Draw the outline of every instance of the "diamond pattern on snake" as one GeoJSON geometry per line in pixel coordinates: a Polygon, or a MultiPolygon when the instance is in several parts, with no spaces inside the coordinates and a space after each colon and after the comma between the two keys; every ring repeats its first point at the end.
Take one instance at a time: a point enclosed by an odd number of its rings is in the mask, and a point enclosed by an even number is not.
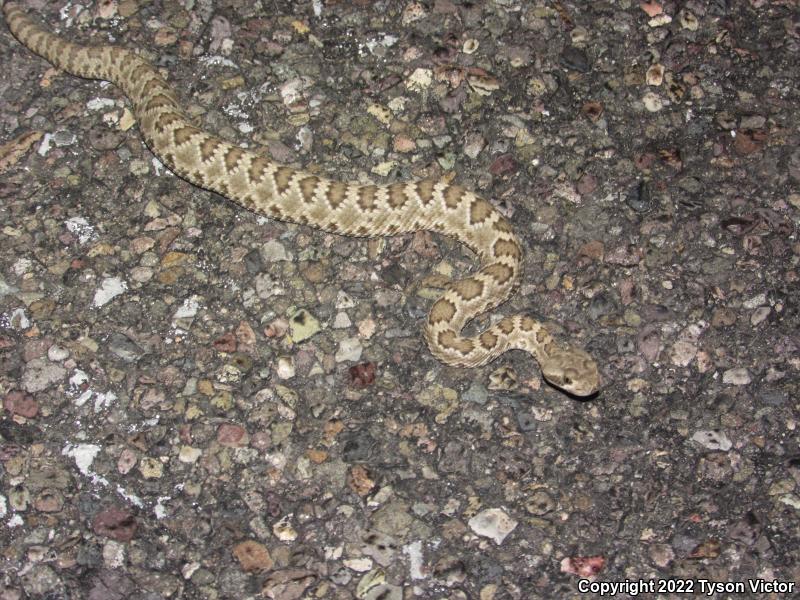
{"type": "Polygon", "coordinates": [[[301,224],[337,234],[362,237],[389,236],[425,230],[455,238],[475,252],[481,266],[468,277],[450,282],[443,294],[435,301],[423,326],[423,335],[434,357],[449,365],[468,368],[487,364],[511,349],[525,350],[536,359],[547,382],[578,397],[594,394],[601,387],[598,366],[584,349],[556,341],[541,323],[524,314],[507,316],[476,335],[463,335],[461,330],[476,317],[504,303],[516,290],[522,273],[523,250],[508,221],[488,201],[461,186],[435,180],[422,180],[380,185],[363,185],[326,178],[276,163],[265,155],[238,147],[194,125],[182,107],[176,93],[152,65],[132,51],[121,47],[80,45],[53,34],[36,24],[16,2],[6,2],[2,7],[9,28],[18,41],[56,67],[78,77],[110,81],[121,89],[132,105],[139,129],[148,148],[173,172],[197,186],[221,194],[247,210],[279,220],[301,224]]]}

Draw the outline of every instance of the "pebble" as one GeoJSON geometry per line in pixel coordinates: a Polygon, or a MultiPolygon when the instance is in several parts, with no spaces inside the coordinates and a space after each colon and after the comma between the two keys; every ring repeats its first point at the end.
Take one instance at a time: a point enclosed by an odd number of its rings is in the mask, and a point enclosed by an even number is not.
{"type": "Polygon", "coordinates": [[[239,562],[241,567],[244,572],[257,572],[269,570],[273,567],[274,563],[267,548],[262,544],[253,540],[247,540],[236,545],[233,549],[233,554],[239,562]]]}
{"type": "Polygon", "coordinates": [[[178,309],[173,314],[173,322],[180,320],[192,320],[196,315],[200,306],[200,300],[198,296],[192,296],[192,297],[185,299],[178,309]]]}
{"type": "Polygon", "coordinates": [[[296,343],[301,342],[310,338],[320,331],[320,323],[314,316],[305,309],[300,309],[293,313],[289,319],[289,329],[292,340],[296,343]]]}
{"type": "Polygon", "coordinates": [[[570,32],[570,36],[571,42],[575,45],[582,45],[589,41],[590,37],[590,33],[588,29],[581,26],[577,26],[570,32]]]}
{"type": "Polygon", "coordinates": [[[534,491],[526,500],[525,505],[527,511],[531,514],[538,516],[542,516],[552,512],[557,507],[557,503],[550,493],[542,489],[534,491]]]}
{"type": "Polygon", "coordinates": [[[427,11],[424,5],[419,2],[413,1],[408,3],[402,11],[401,19],[402,25],[407,25],[424,18],[427,16],[427,11]]]}
{"type": "Polygon", "coordinates": [[[725,433],[719,430],[699,430],[693,434],[691,439],[709,450],[718,450],[727,451],[732,448],[732,442],[725,433]]]}
{"type": "Polygon", "coordinates": [[[118,296],[124,293],[128,288],[127,283],[119,277],[106,277],[101,283],[99,288],[95,292],[92,304],[95,308],[103,306],[118,296]]]}
{"type": "Polygon", "coordinates": [[[356,307],[356,303],[345,291],[341,290],[337,293],[337,297],[335,303],[335,307],[338,309],[346,309],[356,307]]]}
{"type": "Polygon", "coordinates": [[[180,462],[191,464],[195,463],[199,459],[202,454],[202,449],[192,447],[187,445],[183,445],[180,449],[178,458],[180,462]]]}
{"type": "Polygon", "coordinates": [[[270,273],[261,273],[255,279],[255,288],[257,296],[261,299],[265,300],[274,296],[281,296],[286,293],[283,282],[281,279],[273,277],[270,273]]]}
{"type": "Polygon", "coordinates": [[[373,318],[368,318],[363,320],[358,323],[358,328],[359,336],[365,339],[368,339],[372,337],[377,329],[377,325],[373,318]]]}
{"type": "Polygon", "coordinates": [[[475,159],[480,153],[486,145],[486,140],[480,133],[472,132],[466,135],[463,151],[470,158],[475,159]]]}
{"type": "Polygon", "coordinates": [[[375,117],[378,121],[384,125],[389,126],[393,118],[390,110],[386,107],[378,104],[372,103],[367,108],[367,113],[375,117]]]}
{"type": "Polygon", "coordinates": [[[648,21],[648,25],[652,28],[656,28],[661,27],[667,25],[672,22],[672,18],[669,14],[661,13],[654,17],[648,21]]]}
{"type": "Polygon", "coordinates": [[[391,536],[376,530],[370,530],[365,532],[362,538],[363,544],[361,547],[361,552],[383,566],[390,566],[394,561],[399,548],[398,540],[391,536]]]}
{"type": "Polygon", "coordinates": [[[416,142],[410,138],[403,135],[399,135],[394,138],[393,143],[393,147],[395,151],[403,153],[409,153],[415,151],[417,147],[416,142]]]}
{"type": "Polygon", "coordinates": [[[403,600],[403,588],[397,585],[385,583],[371,589],[363,595],[363,600],[403,600]]]}
{"type": "Polygon", "coordinates": [[[143,355],[144,351],[134,342],[129,338],[123,334],[115,331],[110,337],[108,341],[108,345],[109,351],[117,357],[125,362],[133,362],[143,355]]]}
{"type": "Polygon", "coordinates": [[[367,572],[373,568],[374,563],[371,559],[362,557],[360,558],[356,558],[346,559],[342,561],[347,568],[357,572],[367,572]]]}
{"type": "Polygon", "coordinates": [[[272,528],[274,535],[281,541],[293,541],[298,538],[298,533],[291,524],[293,516],[292,512],[274,524],[272,528]]]}
{"type": "Polygon", "coordinates": [[[751,310],[755,309],[767,303],[767,296],[765,292],[763,292],[745,300],[742,304],[744,308],[751,310]]]}
{"type": "Polygon", "coordinates": [[[488,390],[481,383],[473,382],[463,395],[463,400],[481,405],[486,403],[488,399],[488,390]]]}
{"type": "Polygon", "coordinates": [[[114,108],[116,107],[116,101],[111,98],[96,97],[86,102],[86,106],[88,110],[96,111],[114,108]]]}
{"type": "Polygon", "coordinates": [[[467,77],[467,81],[471,89],[479,95],[486,96],[499,89],[500,89],[500,83],[497,78],[487,73],[469,73],[467,77]]]}
{"type": "Polygon", "coordinates": [[[59,130],[53,134],[52,138],[55,145],[61,147],[70,146],[76,143],[77,138],[74,132],[63,130],[59,130]]]}
{"type": "Polygon", "coordinates": [[[283,245],[278,240],[270,240],[261,247],[260,252],[263,259],[269,262],[286,261],[291,260],[291,256],[283,245]]]}
{"type": "Polygon", "coordinates": [[[430,87],[432,83],[433,75],[432,71],[430,69],[422,68],[418,68],[406,79],[406,87],[411,91],[420,92],[430,87]]]}
{"type": "MultiPolygon", "coordinates": [[[[308,597],[304,595],[305,590],[309,587],[317,580],[317,576],[314,572],[304,569],[291,568],[282,570],[270,572],[265,580],[261,590],[261,595],[271,600],[298,600],[308,597]]],[[[244,597],[243,593],[237,595],[244,597]]]]}
{"type": "Polygon", "coordinates": [[[655,565],[663,569],[667,567],[675,558],[675,554],[672,548],[666,544],[654,544],[650,546],[649,545],[648,554],[655,565]]]}
{"type": "Polygon", "coordinates": [[[346,312],[340,311],[335,315],[332,327],[335,329],[345,329],[351,326],[352,322],[346,312]]]}
{"type": "Polygon", "coordinates": [[[472,531],[478,535],[493,539],[497,545],[502,544],[505,539],[517,526],[518,522],[513,519],[504,511],[496,508],[483,510],[469,520],[468,524],[472,531]]]}
{"type": "Polygon", "coordinates": [[[22,378],[22,385],[25,390],[30,393],[39,392],[46,389],[52,385],[61,382],[67,374],[67,370],[63,367],[57,364],[51,362],[43,358],[37,358],[28,362],[25,366],[22,378]]]}
{"type": "Polygon", "coordinates": [[[124,108],[118,124],[119,129],[124,132],[132,128],[136,123],[135,117],[129,108],[124,108]]]}
{"type": "Polygon", "coordinates": [[[742,386],[751,383],[751,376],[747,368],[735,368],[727,370],[723,374],[723,383],[742,386]]]}
{"type": "Polygon", "coordinates": [[[9,319],[8,320],[9,324],[14,330],[21,331],[28,329],[31,325],[31,322],[23,308],[17,308],[12,311],[9,319]]]}
{"type": "Polygon", "coordinates": [[[134,537],[138,528],[138,523],[133,513],[129,510],[112,506],[96,513],[92,520],[91,525],[92,530],[100,536],[114,540],[118,542],[128,542],[134,537]]]}
{"type": "Polygon", "coordinates": [[[17,390],[12,390],[7,393],[3,400],[3,408],[12,414],[21,416],[27,418],[34,418],[38,413],[39,406],[33,396],[17,390]]]}
{"type": "Polygon", "coordinates": [[[218,427],[216,439],[219,444],[224,447],[237,448],[241,448],[246,447],[249,443],[249,435],[246,429],[242,426],[231,423],[223,423],[218,427]]]}
{"type": "Polygon", "coordinates": [[[296,371],[293,357],[279,357],[276,366],[276,373],[279,378],[283,380],[290,379],[296,375],[296,371]]]}
{"type": "Polygon", "coordinates": [[[462,46],[462,51],[466,54],[472,54],[478,50],[480,44],[478,40],[474,38],[469,38],[465,40],[462,46]]]}
{"type": "Polygon", "coordinates": [[[152,457],[144,457],[139,463],[139,471],[145,479],[158,479],[162,477],[164,465],[160,460],[152,457]]]}
{"type": "Polygon", "coordinates": [[[356,596],[362,599],[366,598],[368,593],[376,589],[380,589],[385,585],[386,579],[386,575],[382,568],[376,568],[364,575],[359,581],[356,587],[356,596]]]}
{"type": "Polygon", "coordinates": [[[671,363],[677,366],[684,367],[688,366],[696,356],[698,350],[698,346],[692,342],[684,340],[678,340],[673,345],[670,354],[671,363]]]}
{"type": "Polygon", "coordinates": [[[657,112],[663,109],[664,103],[663,99],[657,94],[653,92],[646,92],[642,98],[642,101],[647,111],[652,112],[657,112]]]}
{"type": "Polygon", "coordinates": [[[750,321],[753,326],[756,326],[767,320],[770,314],[772,309],[767,306],[763,306],[758,308],[751,314],[750,321]]]}
{"type": "Polygon", "coordinates": [[[684,8],[679,14],[679,21],[682,27],[690,31],[696,31],[699,27],[699,23],[697,17],[689,10],[684,8]]]}
{"type": "Polygon", "coordinates": [[[349,337],[340,341],[339,345],[334,357],[336,362],[356,362],[360,360],[363,351],[363,347],[358,337],[349,337]]]}
{"type": "Polygon", "coordinates": [[[657,87],[661,85],[663,81],[665,70],[664,65],[657,63],[649,67],[646,73],[646,81],[648,85],[652,86],[657,87]]]}
{"type": "Polygon", "coordinates": [[[697,323],[693,323],[684,328],[680,333],[677,340],[674,344],[671,353],[671,359],[674,364],[680,366],[686,366],[693,360],[697,353],[698,349],[698,341],[702,334],[707,329],[708,325],[705,321],[698,321],[697,323]]]}
{"type": "Polygon", "coordinates": [[[741,129],[750,130],[759,129],[763,128],[766,124],[766,118],[762,115],[748,115],[741,118],[740,127],[741,129]]]}
{"type": "Polygon", "coordinates": [[[106,540],[103,546],[102,554],[105,568],[116,569],[124,566],[125,562],[126,546],[123,544],[114,540],[106,540]]]}
{"type": "Polygon", "coordinates": [[[560,58],[561,64],[567,68],[573,70],[583,73],[588,73],[591,69],[589,59],[587,54],[583,49],[573,46],[567,46],[562,52],[560,58]]]}

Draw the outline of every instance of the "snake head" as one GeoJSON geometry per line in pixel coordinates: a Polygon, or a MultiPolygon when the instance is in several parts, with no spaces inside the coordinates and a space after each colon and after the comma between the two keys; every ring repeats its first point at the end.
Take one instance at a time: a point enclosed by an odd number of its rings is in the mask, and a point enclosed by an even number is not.
{"type": "Polygon", "coordinates": [[[565,346],[551,351],[546,358],[540,361],[540,365],[544,378],[551,384],[575,396],[590,396],[599,390],[601,381],[599,371],[596,363],[588,353],[581,349],[569,346],[565,346]]]}

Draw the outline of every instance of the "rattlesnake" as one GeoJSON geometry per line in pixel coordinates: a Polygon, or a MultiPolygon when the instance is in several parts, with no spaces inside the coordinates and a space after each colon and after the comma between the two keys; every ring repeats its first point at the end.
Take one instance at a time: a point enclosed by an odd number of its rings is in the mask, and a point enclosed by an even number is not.
{"type": "Polygon", "coordinates": [[[471,276],[451,282],[444,293],[434,302],[424,326],[424,336],[434,356],[450,366],[469,367],[484,365],[510,349],[523,349],[535,357],[547,382],[579,397],[595,393],[601,385],[597,365],[584,350],[556,342],[541,323],[526,315],[507,316],[475,336],[462,336],[461,329],[477,316],[503,303],[515,290],[521,277],[523,250],[507,221],[489,202],[463,187],[436,180],[421,180],[381,185],[362,185],[328,179],[273,162],[261,154],[232,145],[194,126],[181,107],[174,91],[147,61],[127,49],[110,46],[83,46],[68,42],[34,24],[16,2],[6,2],[2,8],[10,31],[23,45],[64,71],[83,78],[107,80],[120,87],[132,103],[142,138],[153,153],[176,174],[200,187],[217,192],[249,210],[280,220],[302,224],[337,234],[365,237],[394,235],[427,230],[456,238],[476,253],[482,266],[471,276]]]}

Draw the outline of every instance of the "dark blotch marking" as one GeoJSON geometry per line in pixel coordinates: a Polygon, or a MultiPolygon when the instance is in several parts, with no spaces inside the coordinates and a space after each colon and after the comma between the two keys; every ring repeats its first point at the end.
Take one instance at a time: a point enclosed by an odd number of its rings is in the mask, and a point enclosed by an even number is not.
{"type": "MultiPolygon", "coordinates": [[[[142,91],[142,95],[146,97],[154,96],[156,92],[161,91],[163,88],[162,82],[157,77],[153,77],[146,83],[142,91]]],[[[138,75],[139,69],[143,67],[139,67],[134,74],[133,77],[137,77],[138,75]]],[[[151,70],[145,67],[144,66],[145,70],[149,72],[151,70]]]]}
{"type": "Polygon", "coordinates": [[[484,222],[494,211],[494,210],[491,204],[485,200],[480,198],[475,198],[471,204],[469,215],[471,224],[479,224],[484,222]]]}
{"type": "Polygon", "coordinates": [[[145,106],[145,111],[153,111],[167,106],[172,107],[175,105],[174,101],[163,93],[159,93],[149,99],[145,106]]]}
{"type": "Polygon", "coordinates": [[[445,298],[441,298],[432,306],[429,316],[429,324],[434,325],[440,322],[448,322],[452,320],[455,315],[457,310],[455,305],[449,300],[445,298]]]}
{"type": "Polygon", "coordinates": [[[198,131],[195,127],[185,126],[175,130],[173,133],[173,140],[176,145],[181,145],[189,141],[198,131]]]}
{"type": "Polygon", "coordinates": [[[493,224],[493,228],[497,231],[505,233],[512,233],[512,229],[508,222],[505,218],[500,218],[493,224]]]}
{"type": "Polygon", "coordinates": [[[222,142],[215,138],[210,136],[208,136],[203,142],[200,147],[200,153],[202,162],[207,162],[214,156],[216,152],[222,144],[222,142]]]}
{"type": "Polygon", "coordinates": [[[153,125],[157,132],[164,134],[174,123],[182,121],[182,119],[178,116],[173,113],[163,113],[158,115],[154,121],[153,125]]]}
{"type": "Polygon", "coordinates": [[[357,205],[364,211],[373,211],[377,206],[375,199],[377,191],[377,186],[373,185],[369,185],[359,188],[357,205]]]}
{"type": "Polygon", "coordinates": [[[459,294],[460,297],[466,301],[469,301],[479,297],[483,294],[484,288],[483,283],[476,279],[472,278],[469,278],[454,282],[451,286],[452,290],[459,294]]]}
{"type": "Polygon", "coordinates": [[[495,257],[505,256],[509,256],[516,260],[521,260],[521,251],[518,244],[512,241],[500,239],[495,242],[493,249],[495,257]]]}
{"type": "Polygon", "coordinates": [[[487,331],[480,335],[479,340],[484,349],[489,350],[495,347],[497,343],[499,338],[495,334],[490,331],[487,331]]]}
{"type": "Polygon", "coordinates": [[[396,210],[402,208],[408,201],[408,197],[405,191],[406,185],[405,183],[392,183],[388,189],[388,203],[391,208],[396,210]]]}
{"type": "Polygon", "coordinates": [[[251,181],[256,184],[261,183],[270,164],[268,160],[262,157],[255,157],[252,161],[248,170],[248,175],[251,181]]]}
{"type": "Polygon", "coordinates": [[[336,181],[338,182],[332,182],[329,188],[327,195],[330,207],[334,209],[338,208],[344,201],[348,187],[346,183],[336,181]]]}
{"type": "Polygon", "coordinates": [[[448,329],[439,333],[438,338],[439,344],[444,347],[454,349],[461,353],[463,356],[469,354],[474,349],[474,341],[469,338],[458,337],[453,330],[448,329]]]}
{"type": "Polygon", "coordinates": [[[423,205],[429,204],[433,198],[433,190],[436,183],[435,180],[427,179],[416,182],[415,187],[418,195],[423,205]]]}
{"type": "Polygon", "coordinates": [[[514,329],[514,323],[512,318],[507,317],[501,320],[497,325],[498,327],[504,334],[509,335],[514,329]]]}
{"type": "Polygon", "coordinates": [[[236,168],[244,153],[242,149],[234,147],[228,150],[225,155],[224,160],[225,167],[229,172],[234,170],[236,168]]]}
{"type": "Polygon", "coordinates": [[[289,167],[281,166],[274,172],[274,177],[277,194],[282,195],[287,191],[296,172],[295,170],[289,167]]]}
{"type": "Polygon", "coordinates": [[[319,178],[315,176],[310,176],[302,179],[299,183],[302,198],[308,203],[314,202],[314,193],[319,183],[319,178]]]}
{"type": "Polygon", "coordinates": [[[482,269],[481,272],[490,276],[496,280],[498,284],[506,284],[513,276],[513,270],[509,267],[500,263],[494,263],[482,269]]]}
{"type": "Polygon", "coordinates": [[[464,193],[464,189],[459,186],[452,185],[448,187],[444,192],[445,206],[450,209],[454,209],[458,207],[463,197],[464,193]]]}

